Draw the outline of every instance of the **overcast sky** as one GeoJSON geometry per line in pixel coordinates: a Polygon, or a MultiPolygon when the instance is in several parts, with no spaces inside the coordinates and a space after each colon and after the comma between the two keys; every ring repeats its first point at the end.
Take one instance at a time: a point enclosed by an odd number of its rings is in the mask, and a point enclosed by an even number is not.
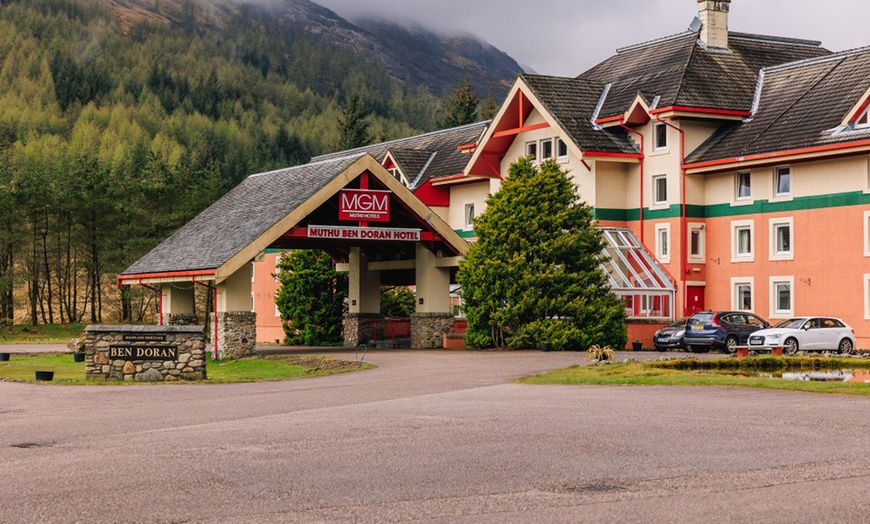
{"type": "MultiPolygon", "coordinates": [[[[350,19],[372,12],[395,21],[412,21],[432,30],[451,33],[470,32],[509,54],[522,65],[532,67],[537,73],[564,76],[575,76],[614,53],[615,49],[686,30],[698,11],[697,0],[549,0],[538,2],[507,0],[313,0],[350,19]]],[[[729,24],[731,30],[822,41],[826,48],[836,51],[870,45],[870,0],[733,0],[729,24]]]]}

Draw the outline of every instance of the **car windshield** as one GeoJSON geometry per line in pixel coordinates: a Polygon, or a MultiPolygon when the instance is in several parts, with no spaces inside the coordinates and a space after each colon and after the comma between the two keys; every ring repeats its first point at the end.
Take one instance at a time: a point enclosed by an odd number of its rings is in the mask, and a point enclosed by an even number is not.
{"type": "Polygon", "coordinates": [[[802,318],[797,318],[793,319],[786,319],[781,321],[774,326],[774,328],[799,329],[806,319],[802,318]]]}
{"type": "Polygon", "coordinates": [[[667,327],[684,327],[687,321],[686,319],[679,319],[669,324],[667,327]]]}

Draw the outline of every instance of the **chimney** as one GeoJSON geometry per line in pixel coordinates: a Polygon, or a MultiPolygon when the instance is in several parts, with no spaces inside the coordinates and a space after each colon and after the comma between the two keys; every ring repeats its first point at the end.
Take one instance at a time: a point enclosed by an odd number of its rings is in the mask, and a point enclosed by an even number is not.
{"type": "Polygon", "coordinates": [[[700,34],[700,38],[704,45],[711,48],[715,48],[728,49],[728,16],[731,0],[697,0],[699,5],[699,17],[702,25],[700,34]]]}

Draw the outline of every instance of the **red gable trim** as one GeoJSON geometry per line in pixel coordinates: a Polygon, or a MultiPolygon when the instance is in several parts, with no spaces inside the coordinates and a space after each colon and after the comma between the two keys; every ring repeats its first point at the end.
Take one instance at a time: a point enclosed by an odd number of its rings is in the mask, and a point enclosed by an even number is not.
{"type": "Polygon", "coordinates": [[[858,109],[854,117],[848,122],[853,125],[864,113],[870,105],[870,97],[868,97],[861,105],[858,109]]]}
{"type": "Polygon", "coordinates": [[[605,123],[621,121],[624,117],[624,115],[620,115],[616,116],[597,119],[595,122],[597,124],[601,124],[605,123]]]}
{"type": "Polygon", "coordinates": [[[865,141],[851,142],[812,147],[800,149],[761,154],[703,162],[689,164],[685,164],[685,169],[693,169],[731,164],[736,164],[761,160],[782,158],[783,157],[807,154],[818,153],[870,146],[870,139],[865,141]]]}
{"type": "Polygon", "coordinates": [[[751,116],[751,111],[741,111],[707,108],[703,108],[683,106],[671,106],[653,110],[649,113],[653,115],[669,112],[677,112],[677,111],[708,114],[713,114],[727,116],[734,116],[747,117],[751,116]]]}
{"type": "Polygon", "coordinates": [[[549,123],[544,122],[542,123],[526,126],[500,131],[493,133],[492,138],[497,138],[516,135],[521,133],[550,127],[549,123]]]}
{"type": "Polygon", "coordinates": [[[203,270],[185,271],[171,272],[149,273],[124,275],[119,275],[118,278],[119,282],[129,280],[149,279],[154,278],[179,277],[211,276],[215,275],[215,269],[203,270]]]}
{"type": "Polygon", "coordinates": [[[643,154],[629,153],[603,152],[584,152],[583,155],[585,157],[589,156],[590,157],[630,158],[639,159],[643,158],[643,154]]]}

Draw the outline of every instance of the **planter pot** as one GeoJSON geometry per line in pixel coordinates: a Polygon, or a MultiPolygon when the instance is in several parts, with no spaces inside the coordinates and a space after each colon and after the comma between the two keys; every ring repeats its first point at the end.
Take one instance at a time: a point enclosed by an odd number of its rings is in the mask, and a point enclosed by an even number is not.
{"type": "Polygon", "coordinates": [[[551,351],[552,349],[552,347],[550,343],[543,343],[539,345],[539,349],[542,351],[551,351]]]}
{"type": "Polygon", "coordinates": [[[9,361],[10,359],[10,354],[8,353],[0,353],[0,361],[9,361]]]}
{"type": "Polygon", "coordinates": [[[747,349],[738,349],[737,352],[737,357],[740,358],[745,358],[749,356],[749,350],[747,349]]]}
{"type": "Polygon", "coordinates": [[[54,376],[54,371],[35,371],[35,379],[38,381],[52,381],[54,376]]]}
{"type": "Polygon", "coordinates": [[[632,342],[632,350],[635,351],[642,351],[643,349],[643,347],[642,342],[632,342]]]}
{"type": "Polygon", "coordinates": [[[73,352],[74,362],[84,362],[85,360],[85,353],[83,352],[73,352]]]}

